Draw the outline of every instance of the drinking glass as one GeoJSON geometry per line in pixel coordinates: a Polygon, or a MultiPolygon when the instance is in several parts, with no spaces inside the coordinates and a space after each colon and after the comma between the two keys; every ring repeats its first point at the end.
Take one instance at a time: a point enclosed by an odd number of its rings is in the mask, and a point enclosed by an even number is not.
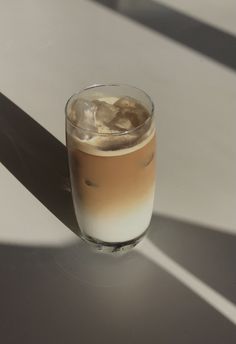
{"type": "MultiPolygon", "coordinates": [[[[66,136],[73,201],[76,217],[79,225],[81,238],[99,250],[106,252],[114,252],[127,250],[133,247],[146,235],[152,215],[155,184],[155,161],[156,135],[154,115],[154,106],[150,97],[143,90],[128,85],[113,84],[109,85],[92,85],[71,96],[66,105],[66,136]],[[128,124],[138,118],[140,111],[146,111],[147,116],[136,125],[120,132],[112,130],[97,130],[96,121],[91,122],[98,113],[91,113],[97,101],[102,102],[99,115],[100,121],[111,115],[105,111],[113,111],[113,103],[120,100],[123,107],[127,104],[129,111],[124,110],[128,117],[128,124]],[[109,105],[103,104],[104,100],[109,105]],[[78,107],[80,111],[77,115],[78,107]],[[137,110],[137,115],[133,113],[137,110]]],[[[122,122],[123,118],[116,118],[115,121],[122,122]]]]}

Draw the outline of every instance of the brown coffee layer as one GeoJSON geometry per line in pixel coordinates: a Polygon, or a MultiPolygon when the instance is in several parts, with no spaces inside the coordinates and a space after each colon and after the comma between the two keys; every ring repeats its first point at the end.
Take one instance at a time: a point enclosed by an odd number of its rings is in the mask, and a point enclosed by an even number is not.
{"type": "Polygon", "coordinates": [[[79,202],[81,206],[92,212],[99,213],[106,213],[119,211],[124,208],[128,209],[138,203],[145,199],[152,189],[154,184],[155,176],[155,135],[148,143],[141,148],[127,154],[115,156],[101,156],[89,154],[74,148],[69,150],[69,158],[71,166],[71,174],[75,197],[79,202]]]}

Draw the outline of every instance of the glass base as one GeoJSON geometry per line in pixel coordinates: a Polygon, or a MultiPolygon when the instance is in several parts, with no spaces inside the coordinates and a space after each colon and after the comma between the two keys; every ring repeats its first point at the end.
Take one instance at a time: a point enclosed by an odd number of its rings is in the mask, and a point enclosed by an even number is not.
{"type": "Polygon", "coordinates": [[[145,237],[148,230],[144,230],[146,231],[139,236],[131,240],[123,242],[105,242],[92,237],[84,234],[84,233],[80,235],[81,239],[82,239],[90,245],[90,247],[94,249],[103,253],[123,253],[127,252],[131,249],[133,248],[145,237]]]}

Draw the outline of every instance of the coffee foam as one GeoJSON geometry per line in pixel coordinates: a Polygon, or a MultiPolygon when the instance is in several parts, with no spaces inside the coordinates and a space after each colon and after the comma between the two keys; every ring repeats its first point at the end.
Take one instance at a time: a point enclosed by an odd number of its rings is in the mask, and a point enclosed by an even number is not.
{"type": "MultiPolygon", "coordinates": [[[[143,147],[152,140],[155,134],[155,130],[153,129],[151,133],[146,133],[146,135],[142,137],[142,138],[141,142],[137,143],[132,146],[120,148],[112,150],[111,147],[110,140],[114,140],[114,136],[105,138],[106,137],[99,137],[97,136],[93,138],[86,142],[79,139],[75,136],[71,136],[70,140],[69,147],[73,149],[78,149],[88,154],[100,156],[117,156],[131,153],[143,147]],[[107,141],[107,149],[105,150],[101,149],[102,145],[106,143],[106,139],[107,141]]],[[[117,139],[118,143],[121,144],[120,139],[117,139]]]]}

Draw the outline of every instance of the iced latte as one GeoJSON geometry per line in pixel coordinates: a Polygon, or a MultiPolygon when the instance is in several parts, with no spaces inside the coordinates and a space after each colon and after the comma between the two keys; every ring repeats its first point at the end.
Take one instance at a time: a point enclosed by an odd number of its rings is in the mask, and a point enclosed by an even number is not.
{"type": "Polygon", "coordinates": [[[154,194],[155,174],[155,127],[153,117],[153,106],[149,97],[141,90],[128,86],[120,86],[116,85],[106,86],[101,85],[88,88],[70,98],[66,107],[66,115],[67,143],[73,199],[75,211],[82,238],[103,250],[114,251],[135,246],[145,234],[150,222],[152,211],[154,194]]]}

